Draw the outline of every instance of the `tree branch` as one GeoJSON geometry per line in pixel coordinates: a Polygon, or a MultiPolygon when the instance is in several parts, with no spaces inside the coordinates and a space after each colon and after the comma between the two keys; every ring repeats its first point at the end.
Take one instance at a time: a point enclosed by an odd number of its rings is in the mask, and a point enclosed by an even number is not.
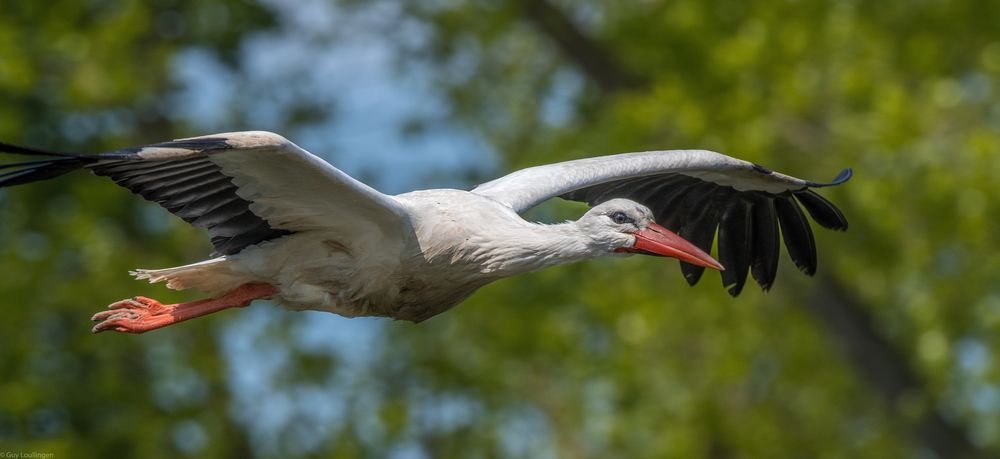
{"type": "Polygon", "coordinates": [[[908,358],[884,336],[880,332],[866,308],[845,289],[831,278],[817,279],[821,285],[814,291],[811,300],[803,302],[836,341],[860,374],[887,402],[890,409],[897,413],[910,411],[906,405],[919,407],[911,427],[915,438],[942,457],[949,458],[985,456],[966,437],[964,427],[943,417],[918,376],[908,364],[908,358]]]}
{"type": "Polygon", "coordinates": [[[601,45],[586,34],[563,12],[546,0],[516,0],[523,12],[526,18],[556,45],[561,52],[604,92],[612,92],[640,88],[647,85],[646,81],[629,71],[616,60],[615,56],[607,52],[601,45]]]}

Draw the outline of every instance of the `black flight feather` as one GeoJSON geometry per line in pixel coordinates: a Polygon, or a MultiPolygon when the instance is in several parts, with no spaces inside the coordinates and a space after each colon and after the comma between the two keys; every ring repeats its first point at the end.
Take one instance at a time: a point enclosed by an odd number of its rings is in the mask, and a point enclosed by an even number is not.
{"type": "Polygon", "coordinates": [[[722,273],[723,286],[728,288],[730,295],[735,297],[742,291],[749,271],[751,255],[750,247],[752,227],[750,222],[751,214],[751,203],[740,196],[732,200],[722,216],[719,227],[719,262],[726,268],[722,273]]]}
{"type": "Polygon", "coordinates": [[[249,210],[251,202],[238,196],[231,177],[227,176],[202,152],[224,150],[233,148],[224,137],[211,137],[167,142],[97,154],[62,153],[0,143],[0,153],[47,157],[42,159],[0,165],[0,188],[53,178],[78,169],[89,169],[97,175],[110,177],[115,182],[146,199],[157,203],[193,225],[207,229],[217,255],[235,254],[248,246],[286,235],[292,231],[273,228],[264,220],[249,210]],[[175,155],[149,159],[141,156],[151,148],[167,148],[180,150],[175,155]]]}
{"type": "Polygon", "coordinates": [[[840,210],[829,201],[814,191],[808,189],[795,192],[794,195],[806,209],[813,220],[823,227],[834,230],[845,231],[848,227],[848,223],[845,217],[840,210]]]}
{"type": "Polygon", "coordinates": [[[780,236],[777,219],[772,198],[764,193],[757,193],[754,200],[752,219],[753,229],[752,233],[753,237],[751,251],[751,275],[764,291],[769,290],[775,280],[780,254],[780,236]]]}
{"type": "Polygon", "coordinates": [[[807,275],[814,275],[817,265],[817,258],[815,242],[810,226],[804,214],[789,192],[776,197],[774,201],[784,242],[791,258],[798,268],[807,275]]]}
{"type": "MultiPolygon", "coordinates": [[[[704,251],[710,253],[719,223],[720,214],[730,193],[727,189],[717,188],[708,195],[708,199],[703,205],[701,211],[690,217],[680,230],[679,235],[704,251]]],[[[693,286],[699,281],[706,268],[681,261],[680,265],[683,276],[688,283],[693,286]]]]}

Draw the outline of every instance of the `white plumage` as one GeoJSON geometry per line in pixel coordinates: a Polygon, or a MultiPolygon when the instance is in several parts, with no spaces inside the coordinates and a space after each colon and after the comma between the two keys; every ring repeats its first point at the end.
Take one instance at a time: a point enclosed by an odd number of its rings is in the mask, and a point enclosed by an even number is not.
{"type": "Polygon", "coordinates": [[[168,288],[204,290],[215,299],[166,306],[149,299],[126,300],[95,316],[98,330],[141,332],[227,307],[243,305],[256,298],[269,297],[289,308],[323,310],[347,316],[383,316],[419,322],[447,310],[487,283],[509,276],[595,257],[644,253],[681,258],[688,282],[697,282],[704,267],[722,268],[709,254],[718,228],[719,254],[726,269],[723,282],[737,295],[749,272],[765,289],[771,286],[777,265],[779,226],[794,262],[808,274],[815,270],[816,256],[811,231],[797,203],[801,203],[819,224],[838,230],[848,226],[840,211],[809,188],[838,184],[850,178],[849,169],[831,184],[819,184],[776,173],[748,162],[705,150],[652,151],[591,158],[523,169],[466,191],[449,189],[415,191],[395,196],[381,194],[274,133],[238,132],[186,139],[95,155],[56,153],[0,144],[0,150],[19,154],[46,155],[53,159],[1,166],[14,169],[0,176],[0,187],[46,179],[82,167],[104,175],[209,232],[218,253],[210,260],[168,269],[137,269],[133,274],[139,279],[167,283],[168,288]],[[518,214],[556,195],[595,205],[577,221],[548,225],[525,221],[518,214]]]}

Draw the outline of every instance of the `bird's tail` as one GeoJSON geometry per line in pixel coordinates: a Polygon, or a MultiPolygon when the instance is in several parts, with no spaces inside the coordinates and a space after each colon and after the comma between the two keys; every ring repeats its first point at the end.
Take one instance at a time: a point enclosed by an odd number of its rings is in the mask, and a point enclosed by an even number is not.
{"type": "Polygon", "coordinates": [[[0,153],[5,153],[32,156],[42,156],[47,158],[38,160],[0,164],[0,188],[28,183],[53,178],[84,167],[99,159],[88,155],[47,151],[0,142],[0,153]]]}
{"type": "Polygon", "coordinates": [[[233,269],[228,259],[221,257],[183,266],[163,269],[136,269],[129,272],[136,280],[147,280],[151,283],[162,282],[167,282],[167,287],[176,290],[196,289],[214,296],[223,294],[247,283],[254,282],[256,279],[233,269]]]}

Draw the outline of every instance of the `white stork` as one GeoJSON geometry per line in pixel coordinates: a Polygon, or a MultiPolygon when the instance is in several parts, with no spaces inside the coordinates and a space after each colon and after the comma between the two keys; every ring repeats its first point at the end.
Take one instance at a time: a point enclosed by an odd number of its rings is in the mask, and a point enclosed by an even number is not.
{"type": "Polygon", "coordinates": [[[136,269],[133,277],[166,284],[169,289],[201,289],[210,299],[169,305],[142,296],[123,300],[94,315],[94,332],[109,331],[140,333],[228,308],[245,306],[255,299],[271,298],[290,309],[327,311],[350,317],[377,316],[420,322],[448,310],[488,283],[509,276],[596,257],[647,254],[680,258],[683,275],[693,286],[707,266],[722,271],[723,283],[735,297],[742,289],[749,272],[765,291],[775,279],[781,234],[791,259],[807,275],[816,270],[816,249],[811,228],[799,204],[823,227],[845,231],[848,222],[837,208],[810,188],[841,184],[851,177],[847,168],[831,183],[818,183],[787,176],[752,163],[705,150],[650,151],[590,158],[528,168],[464,191],[453,189],[422,190],[391,196],[377,192],[277,134],[255,131],[190,138],[97,154],[58,153],[0,143],[2,152],[45,157],[39,160],[0,165],[0,188],[42,180],[85,168],[163,206],[192,225],[208,230],[215,252],[209,260],[168,269],[136,269]],[[555,196],[593,205],[579,220],[557,224],[527,222],[519,214],[555,196]],[[721,264],[709,256],[717,228],[721,264]]]}

